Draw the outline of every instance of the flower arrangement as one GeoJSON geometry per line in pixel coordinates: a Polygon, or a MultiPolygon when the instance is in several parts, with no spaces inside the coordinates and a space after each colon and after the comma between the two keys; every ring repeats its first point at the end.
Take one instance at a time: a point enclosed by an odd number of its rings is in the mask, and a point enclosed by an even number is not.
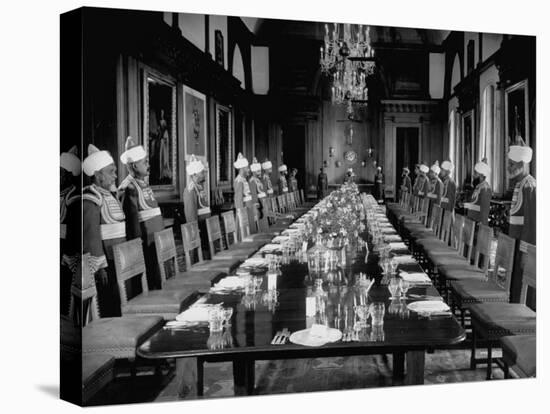
{"type": "Polygon", "coordinates": [[[325,238],[339,238],[346,239],[352,236],[357,237],[358,233],[364,230],[364,225],[361,221],[363,206],[360,199],[356,183],[347,183],[331,193],[325,200],[323,207],[321,207],[317,220],[318,225],[317,230],[320,235],[325,238]]]}

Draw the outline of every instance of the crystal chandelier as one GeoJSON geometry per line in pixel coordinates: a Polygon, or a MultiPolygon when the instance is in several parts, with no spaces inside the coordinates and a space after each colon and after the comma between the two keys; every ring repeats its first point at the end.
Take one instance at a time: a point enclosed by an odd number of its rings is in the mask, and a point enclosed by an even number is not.
{"type": "Polygon", "coordinates": [[[322,72],[328,75],[332,75],[332,104],[346,104],[351,105],[351,101],[364,105],[368,99],[368,90],[366,86],[366,77],[373,74],[375,67],[374,50],[370,44],[370,26],[345,24],[339,25],[334,23],[332,32],[329,28],[329,24],[325,24],[325,37],[324,42],[325,46],[320,48],[320,63],[322,72]]]}
{"type": "Polygon", "coordinates": [[[352,61],[357,68],[365,72],[367,76],[373,73],[375,65],[374,60],[374,50],[370,43],[370,27],[366,26],[363,30],[363,25],[340,24],[334,23],[332,32],[326,23],[325,28],[324,47],[320,47],[320,63],[322,72],[328,74],[337,69],[348,59],[352,61]]]}
{"type": "Polygon", "coordinates": [[[360,70],[349,61],[345,61],[343,64],[341,69],[336,70],[333,74],[333,83],[331,88],[332,102],[334,104],[344,104],[352,101],[365,102],[368,100],[368,89],[366,85],[366,73],[360,70]]]}

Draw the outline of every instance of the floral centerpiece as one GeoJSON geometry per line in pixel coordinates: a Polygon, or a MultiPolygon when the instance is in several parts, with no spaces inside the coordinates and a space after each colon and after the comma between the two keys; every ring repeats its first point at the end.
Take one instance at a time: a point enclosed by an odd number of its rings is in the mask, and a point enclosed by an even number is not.
{"type": "Polygon", "coordinates": [[[360,198],[358,189],[356,183],[346,183],[336,190],[329,194],[320,208],[317,220],[317,232],[324,240],[333,239],[333,242],[345,241],[346,242],[351,238],[357,238],[359,233],[365,229],[361,219],[363,216],[363,206],[360,198]]]}

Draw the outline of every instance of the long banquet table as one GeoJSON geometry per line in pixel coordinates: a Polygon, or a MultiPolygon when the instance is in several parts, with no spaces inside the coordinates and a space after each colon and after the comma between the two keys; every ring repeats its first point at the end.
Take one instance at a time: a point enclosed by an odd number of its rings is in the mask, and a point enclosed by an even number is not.
{"type": "MultiPolygon", "coordinates": [[[[391,302],[388,287],[380,283],[381,271],[378,254],[369,252],[365,259],[365,250],[353,252],[348,260],[349,265],[326,280],[324,284],[327,295],[326,313],[329,327],[342,329],[350,319],[344,310],[352,306],[351,298],[356,296],[355,276],[361,272],[375,278],[376,282],[368,293],[368,302],[384,302],[386,310],[382,329],[364,328],[359,340],[351,342],[336,341],[316,348],[294,344],[289,341],[282,345],[270,345],[275,334],[286,327],[291,333],[311,326],[311,318],[306,317],[306,297],[311,296],[313,280],[308,273],[308,267],[306,263],[292,262],[282,265],[277,281],[277,306],[263,300],[267,287],[267,277],[265,272],[256,274],[263,278],[260,292],[252,298],[246,298],[242,290],[222,294],[210,291],[203,300],[213,304],[223,302],[223,307],[233,307],[231,329],[232,345],[219,349],[208,349],[209,329],[207,324],[174,329],[165,327],[157,332],[138,349],[138,356],[151,359],[176,358],[178,374],[184,378],[196,358],[196,376],[186,377],[196,381],[196,391],[199,396],[203,395],[203,366],[205,362],[232,361],[235,394],[252,394],[254,390],[254,362],[260,360],[267,360],[381,354],[392,354],[394,383],[422,384],[424,380],[425,352],[429,350],[458,343],[465,339],[465,332],[454,316],[428,318],[406,311],[406,306],[411,301],[440,296],[433,285],[414,286],[409,290],[407,298],[399,302],[391,302]],[[395,312],[396,308],[404,311],[395,312]]],[[[398,269],[410,272],[422,272],[421,267],[416,263],[400,264],[398,269]]]]}

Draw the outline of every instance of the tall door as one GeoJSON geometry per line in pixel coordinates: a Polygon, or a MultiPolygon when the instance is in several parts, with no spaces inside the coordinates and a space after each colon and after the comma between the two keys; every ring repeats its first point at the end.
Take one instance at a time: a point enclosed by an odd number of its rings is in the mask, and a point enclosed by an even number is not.
{"type": "MultiPolygon", "coordinates": [[[[396,189],[400,189],[402,169],[405,167],[409,168],[412,174],[414,170],[414,166],[418,163],[419,147],[419,127],[396,127],[396,167],[395,171],[396,177],[396,189]]],[[[411,179],[415,179],[414,178],[411,174],[411,179]]]]}
{"type": "Polygon", "coordinates": [[[297,179],[299,188],[304,188],[305,182],[305,125],[294,124],[284,126],[282,132],[283,161],[287,166],[289,174],[292,168],[297,168],[298,172],[297,179]]]}

